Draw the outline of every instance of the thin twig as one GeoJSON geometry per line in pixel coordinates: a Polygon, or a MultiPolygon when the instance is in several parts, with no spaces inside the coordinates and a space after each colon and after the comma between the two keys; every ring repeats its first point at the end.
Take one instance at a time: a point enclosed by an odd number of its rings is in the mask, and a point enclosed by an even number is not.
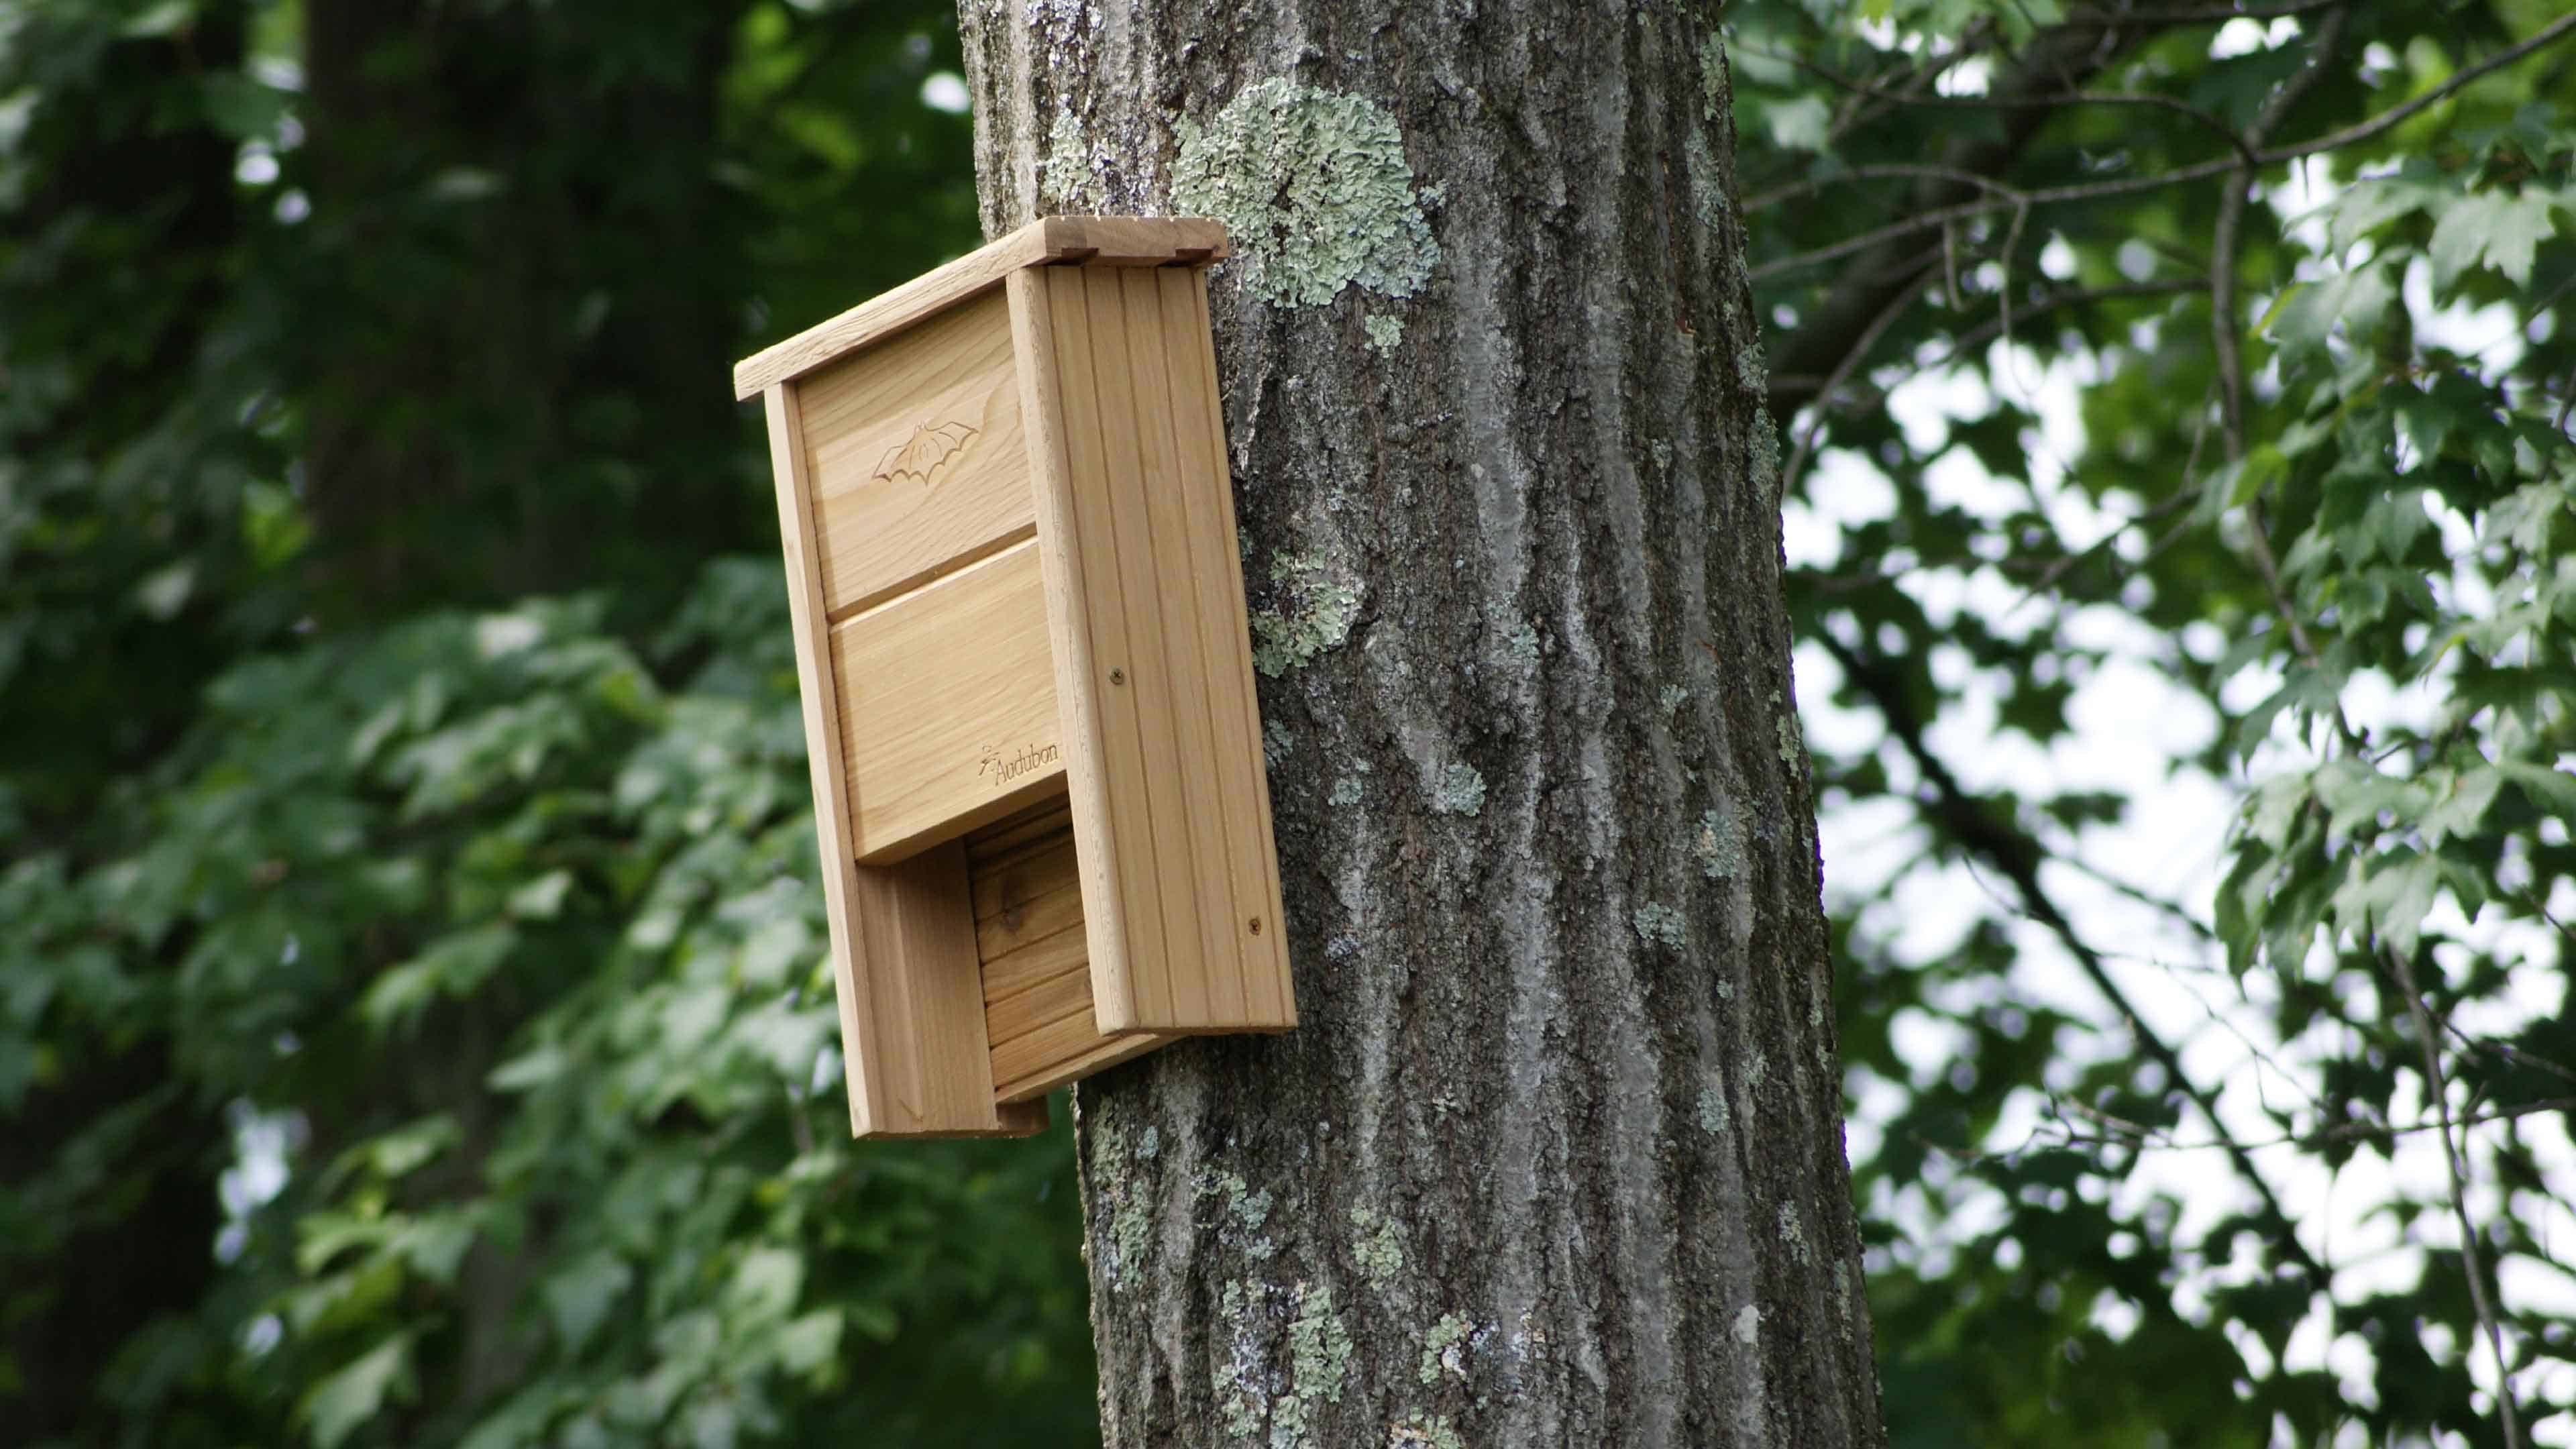
{"type": "MultiPolygon", "coordinates": [[[[2576,32],[2576,12],[2569,13],[2515,45],[2461,69],[2439,86],[2341,131],[2291,145],[2257,152],[2257,164],[2268,166],[2368,140],[2496,70],[2576,32]]],[[[1998,199],[1966,202],[1930,210],[1822,248],[1769,262],[1749,270],[1753,281],[1843,257],[1927,229],[2004,209],[2015,203],[1998,199]]],[[[2218,158],[2155,175],[2026,191],[2021,198],[2036,207],[2138,194],[2227,174],[2241,166],[2236,158],[2218,158]]]]}
{"type": "Polygon", "coordinates": [[[2394,970],[2420,1045],[2428,1093],[2433,1103],[2445,1157],[2451,1201],[2460,1234],[2464,1268],[2473,1308],[2495,1363],[2498,1378],[2496,1400],[2507,1449],[2521,1449],[2521,1435],[2513,1397],[2511,1365],[2505,1353],[2501,1327],[2487,1291],[2479,1232],[2470,1215],[2465,1196],[2467,1169],[2454,1138],[2438,1031],[2422,998],[2408,954],[2384,949],[2380,954],[2394,970]]]}
{"type": "Polygon", "coordinates": [[[2010,197],[2021,195],[2017,189],[1967,170],[1934,164],[1871,164],[1854,166],[1834,174],[1785,184],[1745,199],[1742,210],[1749,214],[1842,184],[1880,180],[1935,180],[1948,181],[2010,197]]]}
{"type": "Polygon", "coordinates": [[[2226,22],[2239,19],[2262,21],[2295,17],[2345,2],[2341,0],[2301,0],[2297,3],[2268,7],[2146,7],[2115,11],[2085,10],[2070,17],[2071,23],[2120,25],[2188,25],[2226,22]]]}
{"type": "Polygon", "coordinates": [[[1732,48],[1797,68],[1851,92],[1915,107],[1982,110],[2015,109],[2048,109],[2077,105],[2096,105],[2142,107],[2176,112],[2220,133],[2253,164],[2254,154],[2225,121],[2211,113],[2175,98],[2144,92],[2086,92],[2072,87],[2058,92],[2027,95],[1927,95],[1889,91],[1870,81],[1848,76],[1798,55],[1771,51],[1740,41],[1732,48]]]}
{"type": "MultiPolygon", "coordinates": [[[[2241,167],[2221,198],[2210,261],[2212,334],[2217,364],[2224,457],[2229,464],[2241,464],[2246,450],[2240,323],[2235,304],[2242,218],[2250,201],[2255,169],[2250,163],[2241,167]]],[[[2285,81],[2266,102],[2247,132],[2248,151],[2259,145],[2321,79],[2339,51],[2351,12],[2338,8],[2322,24],[2307,63],[2285,81]]],[[[2268,541],[2268,521],[2259,496],[2248,508],[2248,548],[2296,650],[2314,669],[2320,657],[2285,587],[2279,564],[2268,541]]]]}
{"type": "MultiPolygon", "coordinates": [[[[2021,911],[2051,930],[2105,1002],[2123,1020],[2142,1051],[2159,1066],[2219,1138],[2229,1136],[2214,1095],[2188,1075],[2179,1053],[2148,1026],[2109,971],[2104,958],[2083,939],[2046,891],[2038,876],[2046,849],[2011,822],[1997,820],[1957,779],[1924,739],[1924,726],[1895,678],[1822,629],[1811,636],[1839,664],[1849,685],[1868,698],[1937,798],[1923,808],[1967,853],[1987,860],[2011,880],[2021,899],[2021,911]]],[[[2298,1238],[2296,1228],[2267,1179],[2244,1150],[2235,1147],[2228,1154],[2231,1165],[2257,1198],[2257,1215],[2280,1253],[2304,1273],[2312,1288],[2325,1292],[2333,1277],[2298,1238]]]]}
{"type": "MultiPolygon", "coordinates": [[[[2120,1136],[2086,1137],[2070,1132],[2060,1139],[2068,1145],[2086,1144],[2125,1147],[2132,1150],[2189,1151],[2224,1150],[2237,1146],[2249,1151],[2285,1147],[2311,1148],[2332,1141],[2360,1138],[2392,1138],[2445,1129],[2439,1120],[2400,1125],[2363,1122],[2343,1124],[2253,1141],[2219,1140],[2176,1141],[2163,1138],[2155,1129],[2123,1121],[2071,1100],[2062,1104],[2084,1115],[2126,1130],[2120,1136]]],[[[2576,1110],[2576,1096],[2531,1102],[2452,1120],[2461,1130],[2546,1112],[2576,1110]]]]}
{"type": "Polygon", "coordinates": [[[2088,862],[2071,855],[2060,856],[2060,862],[2095,880],[2099,884],[2137,904],[2162,914],[2182,926],[2205,944],[2219,944],[2221,939],[2215,930],[2183,908],[2088,862]]]}
{"type": "Polygon", "coordinates": [[[1780,490],[1784,496],[1793,493],[1830,413],[1832,392],[1857,368],[1887,329],[1919,300],[1919,293],[1910,287],[1899,292],[1848,351],[1815,395],[1813,416],[1798,437],[1791,459],[1783,472],[1780,490]]]}

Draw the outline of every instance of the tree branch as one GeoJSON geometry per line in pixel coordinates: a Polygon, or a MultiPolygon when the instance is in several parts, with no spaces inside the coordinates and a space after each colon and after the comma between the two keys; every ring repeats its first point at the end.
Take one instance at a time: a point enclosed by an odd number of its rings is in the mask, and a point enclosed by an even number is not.
{"type": "Polygon", "coordinates": [[[2446,1165],[2450,1199],[2461,1236],[2463,1265],[2474,1310],[2495,1362],[2498,1379],[2496,1398],[2507,1449],[2521,1449],[2521,1436],[2513,1396],[2510,1363],[2505,1354],[2501,1328],[2487,1289],[2481,1239],[2465,1202],[2466,1166],[2454,1139],[2438,1030],[2423,1000],[2407,954],[2383,949],[2380,953],[2396,975],[2419,1044],[2428,1092],[2435,1109],[2446,1165]]]}
{"type": "MultiPolygon", "coordinates": [[[[2576,32],[2576,12],[2569,13],[2517,44],[2460,70],[2438,87],[2355,125],[2306,142],[2257,152],[2257,165],[2269,166],[2368,140],[2489,73],[2576,32]]],[[[1960,203],[1920,213],[1836,244],[1766,263],[1749,271],[1754,281],[1857,253],[1926,230],[2004,209],[2015,201],[1996,200],[1960,203]]],[[[2220,158],[2149,176],[2032,190],[2020,194],[2020,200],[2034,206],[2109,199],[2190,183],[2238,170],[2240,161],[2220,158]]]]}
{"type": "Polygon", "coordinates": [[[1965,789],[1927,744],[1925,722],[1917,718],[1897,679],[1825,630],[1810,635],[1837,661],[1851,685],[1872,700],[1892,737],[1907,753],[1938,798],[1925,809],[1960,846],[1990,864],[2012,882],[2030,916],[2053,932],[2106,1002],[2127,1024],[2143,1052],[2160,1066],[2224,1144],[2233,1169],[2258,1198],[2258,1214],[2282,1254],[2302,1270],[2314,1291],[2326,1291],[2332,1276],[2299,1240],[2294,1223],[2246,1150],[2232,1140],[2213,1095],[2186,1073],[2178,1052],[2148,1027],[2109,971],[2101,955],[2084,942],[2046,892],[2038,876],[2045,848],[2015,825],[1999,819],[1965,789]]]}
{"type": "Polygon", "coordinates": [[[1738,44],[1739,49],[1804,71],[1856,94],[1915,107],[1988,110],[2028,108],[2051,110],[2074,105],[2132,106],[2164,110],[2185,116],[2219,133],[2251,163],[2254,156],[2232,127],[2216,115],[2175,98],[2144,92],[2090,92],[2070,87],[2058,91],[2015,95],[1924,95],[1887,90],[1870,81],[1847,76],[1799,56],[1738,44]]]}
{"type": "MultiPolygon", "coordinates": [[[[2126,1121],[2071,1100],[2064,1104],[2079,1114],[2119,1129],[2119,1135],[2094,1137],[2063,1131],[2060,1140],[2067,1145],[2121,1146],[2134,1150],[2197,1151],[2239,1148],[2250,1151],[2286,1146],[2313,1148],[2329,1142],[2359,1138],[2388,1139],[2448,1128],[2443,1120],[2397,1125],[2377,1123],[2349,1123],[2247,1142],[2228,1140],[2171,1141],[2155,1129],[2126,1121]]],[[[2576,1096],[2535,1101],[2456,1119],[2462,1129],[2553,1111],[2576,1111],[2576,1096]]]]}

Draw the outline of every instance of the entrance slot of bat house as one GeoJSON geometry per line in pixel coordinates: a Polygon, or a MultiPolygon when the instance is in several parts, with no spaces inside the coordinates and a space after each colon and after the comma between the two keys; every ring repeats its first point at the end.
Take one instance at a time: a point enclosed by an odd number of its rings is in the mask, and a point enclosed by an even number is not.
{"type": "Polygon", "coordinates": [[[1060,794],[1036,807],[968,834],[966,851],[996,1101],[1005,1104],[1034,1100],[1054,1088],[1153,1049],[1171,1038],[1148,1033],[1105,1038],[1096,1027],[1073,824],[1068,800],[1060,794]]]}

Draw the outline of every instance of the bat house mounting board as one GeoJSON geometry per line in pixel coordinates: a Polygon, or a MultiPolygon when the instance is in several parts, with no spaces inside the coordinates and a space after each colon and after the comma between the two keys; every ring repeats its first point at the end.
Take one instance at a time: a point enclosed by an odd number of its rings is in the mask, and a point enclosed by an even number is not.
{"type": "Polygon", "coordinates": [[[1203,268],[1226,253],[1222,226],[1206,219],[1048,217],[738,363],[735,394],[764,400],[775,477],[854,1130],[861,1137],[1016,1135],[1042,1128],[1046,1091],[1186,1034],[1286,1030],[1295,1020],[1203,268]]]}

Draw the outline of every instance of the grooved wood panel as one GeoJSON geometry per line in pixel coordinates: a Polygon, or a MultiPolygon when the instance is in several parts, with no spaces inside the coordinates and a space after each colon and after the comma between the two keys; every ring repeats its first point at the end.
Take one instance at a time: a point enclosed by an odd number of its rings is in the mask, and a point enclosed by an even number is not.
{"type": "Polygon", "coordinates": [[[1067,782],[1074,816],[1097,822],[1083,838],[1109,847],[1098,871],[1122,911],[1115,932],[1093,932],[1096,1019],[1105,1032],[1288,1028],[1295,1020],[1279,907],[1232,514],[1201,278],[1193,268],[1153,272],[1059,267],[1013,283],[1014,295],[1044,306],[1041,324],[1021,323],[1028,391],[1054,402],[1045,426],[1061,446],[1034,450],[1039,528],[1057,630],[1058,691],[1067,701],[1067,782]]]}
{"type": "Polygon", "coordinates": [[[765,393],[793,632],[809,753],[853,1135],[1022,1135],[1045,1126],[1043,1106],[1013,1105],[998,1111],[988,1087],[990,1064],[965,852],[961,842],[885,871],[858,866],[844,847],[851,811],[839,718],[838,666],[827,639],[809,483],[804,466],[799,399],[793,386],[778,385],[765,393]]]}
{"type": "Polygon", "coordinates": [[[1069,809],[1059,799],[1030,816],[1000,822],[968,838],[969,873],[996,1099],[1003,1104],[1034,1099],[1069,1081],[1162,1044],[1165,1038],[1150,1033],[1105,1038],[1095,1022],[1076,850],[1069,809]]]}
{"type": "Polygon", "coordinates": [[[847,775],[851,854],[863,864],[884,864],[1062,790],[1060,734],[1037,544],[1028,540],[833,627],[831,646],[847,775]]]}
{"type": "Polygon", "coordinates": [[[938,315],[895,340],[818,370],[798,383],[821,552],[819,560],[827,612],[837,620],[1033,535],[1034,517],[1007,300],[996,291],[938,315]]]}

